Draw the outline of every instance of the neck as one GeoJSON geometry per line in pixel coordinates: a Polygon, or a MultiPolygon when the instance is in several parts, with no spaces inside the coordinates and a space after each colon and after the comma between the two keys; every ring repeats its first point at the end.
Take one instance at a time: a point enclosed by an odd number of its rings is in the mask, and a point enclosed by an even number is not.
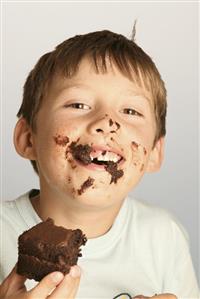
{"type": "Polygon", "coordinates": [[[59,199],[55,200],[55,198],[44,196],[46,195],[42,192],[36,197],[31,199],[31,202],[35,210],[41,219],[44,221],[49,217],[53,219],[56,225],[62,226],[68,229],[81,229],[88,239],[95,238],[103,235],[110,230],[119,211],[123,201],[118,202],[114,205],[102,208],[86,207],[80,207],[73,203],[76,201],[68,199],[64,201],[59,199]]]}

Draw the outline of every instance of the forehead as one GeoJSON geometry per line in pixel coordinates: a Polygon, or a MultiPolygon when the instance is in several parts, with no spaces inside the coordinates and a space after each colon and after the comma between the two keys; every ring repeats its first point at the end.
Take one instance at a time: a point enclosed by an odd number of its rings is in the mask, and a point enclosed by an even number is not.
{"type": "Polygon", "coordinates": [[[99,67],[98,71],[92,59],[90,58],[83,58],[80,63],[76,72],[70,77],[66,77],[61,71],[56,74],[51,82],[48,87],[48,94],[58,94],[67,91],[82,91],[86,92],[93,91],[111,89],[118,94],[134,96],[144,96],[151,104],[152,98],[151,93],[147,90],[143,81],[141,77],[139,78],[133,73],[131,78],[123,73],[114,63],[107,59],[106,66],[106,70],[99,67]]]}

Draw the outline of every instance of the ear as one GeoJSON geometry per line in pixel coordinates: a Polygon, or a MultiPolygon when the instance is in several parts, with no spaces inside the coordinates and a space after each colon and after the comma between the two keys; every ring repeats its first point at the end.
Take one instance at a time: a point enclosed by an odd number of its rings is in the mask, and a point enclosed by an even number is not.
{"type": "Polygon", "coordinates": [[[20,118],[17,123],[15,127],[14,134],[14,142],[15,148],[18,154],[22,156],[24,158],[31,160],[36,160],[36,156],[33,143],[33,135],[32,130],[25,119],[24,118],[20,118]]]}
{"type": "Polygon", "coordinates": [[[147,165],[146,172],[155,172],[159,170],[162,164],[162,163],[164,156],[164,137],[161,137],[156,143],[156,144],[153,149],[152,149],[150,153],[149,158],[147,165]]]}

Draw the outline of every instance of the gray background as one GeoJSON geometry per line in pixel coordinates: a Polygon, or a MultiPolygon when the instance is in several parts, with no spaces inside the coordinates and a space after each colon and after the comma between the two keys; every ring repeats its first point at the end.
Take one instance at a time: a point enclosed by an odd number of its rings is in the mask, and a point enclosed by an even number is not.
{"type": "Polygon", "coordinates": [[[2,71],[3,97],[2,108],[3,127],[2,131],[3,151],[3,165],[2,196],[4,200],[12,199],[31,188],[38,186],[37,176],[33,172],[29,162],[19,157],[15,152],[12,142],[13,129],[16,121],[16,116],[22,97],[22,89],[26,76],[39,57],[48,51],[52,50],[54,46],[71,36],[97,30],[107,29],[130,36],[134,20],[138,19],[136,41],[153,59],[161,73],[168,91],[168,110],[166,148],[164,163],[159,173],[145,175],[143,180],[132,194],[137,197],[166,208],[177,217],[189,233],[191,243],[191,251],[195,268],[199,275],[199,233],[198,168],[198,65],[198,16],[197,3],[169,2],[111,2],[71,2],[60,3],[40,2],[13,3],[8,1],[3,3],[3,67],[2,71]]]}

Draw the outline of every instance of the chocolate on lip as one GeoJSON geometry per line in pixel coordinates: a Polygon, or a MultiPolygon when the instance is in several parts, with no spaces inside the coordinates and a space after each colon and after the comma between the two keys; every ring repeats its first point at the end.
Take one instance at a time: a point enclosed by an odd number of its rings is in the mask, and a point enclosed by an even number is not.
{"type": "Polygon", "coordinates": [[[92,151],[92,147],[87,144],[84,145],[80,144],[75,143],[77,142],[72,142],[69,147],[70,150],[75,160],[79,160],[80,161],[84,164],[87,165],[91,163],[92,161],[91,156],[90,158],[90,154],[92,151]]]}
{"type": "Polygon", "coordinates": [[[125,160],[121,153],[118,151],[107,146],[93,145],[91,146],[87,144],[77,144],[76,142],[72,142],[69,147],[70,150],[74,159],[78,160],[83,163],[83,164],[88,165],[92,163],[92,158],[97,158],[101,153],[103,156],[107,153],[105,152],[110,152],[115,154],[119,156],[120,158],[118,162],[117,163],[120,161],[125,160]]]}

